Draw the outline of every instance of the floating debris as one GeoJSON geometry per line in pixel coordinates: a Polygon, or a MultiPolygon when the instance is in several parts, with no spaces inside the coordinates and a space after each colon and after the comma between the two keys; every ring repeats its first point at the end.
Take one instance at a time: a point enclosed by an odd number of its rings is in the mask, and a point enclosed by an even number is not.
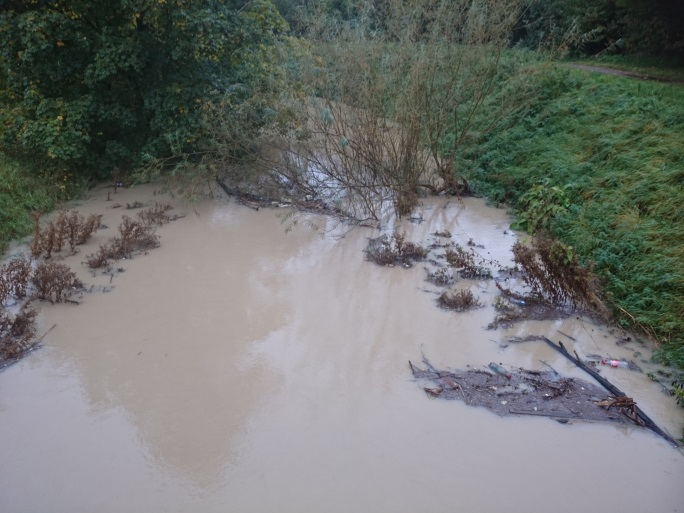
{"type": "Polygon", "coordinates": [[[424,358],[425,370],[409,363],[414,378],[422,383],[422,387],[430,397],[451,400],[463,400],[467,405],[484,407],[500,416],[519,415],[545,416],[550,418],[633,423],[632,419],[623,415],[623,409],[618,402],[609,409],[602,405],[612,404],[614,398],[599,386],[576,378],[562,376],[552,370],[540,371],[520,369],[507,371],[495,364],[498,369],[502,369],[502,373],[479,369],[444,371],[437,370],[424,358]]]}

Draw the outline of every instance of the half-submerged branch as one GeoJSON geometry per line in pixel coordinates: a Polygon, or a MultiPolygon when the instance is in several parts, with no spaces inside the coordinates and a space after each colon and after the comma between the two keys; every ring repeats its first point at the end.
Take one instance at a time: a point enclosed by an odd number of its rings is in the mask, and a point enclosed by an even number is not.
{"type": "MultiPolygon", "coordinates": [[[[546,337],[541,337],[546,343],[590,375],[607,390],[611,393],[614,398],[623,398],[628,396],[624,393],[593,369],[582,362],[577,354],[572,356],[560,341],[558,345],[546,337]]],[[[634,411],[637,418],[644,426],[660,436],[677,448],[680,444],[668,434],[662,430],[659,426],[638,407],[634,405],[634,411]]]]}

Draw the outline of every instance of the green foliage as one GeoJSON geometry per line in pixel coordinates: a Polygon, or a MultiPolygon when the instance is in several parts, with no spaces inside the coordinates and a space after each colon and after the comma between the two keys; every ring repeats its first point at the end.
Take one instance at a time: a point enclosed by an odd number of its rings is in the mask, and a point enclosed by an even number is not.
{"type": "Polygon", "coordinates": [[[38,178],[22,171],[18,163],[0,155],[0,252],[4,252],[7,248],[9,242],[29,234],[32,230],[31,212],[35,210],[42,213],[49,211],[55,206],[58,200],[66,197],[69,193],[63,180],[58,182],[46,176],[38,178]]]}
{"type": "Polygon", "coordinates": [[[540,219],[585,262],[593,262],[593,269],[602,279],[614,312],[624,325],[643,329],[659,340],[663,346],[656,356],[664,362],[684,367],[684,219],[681,207],[684,203],[684,89],[672,86],[556,68],[536,75],[526,73],[528,86],[537,89],[538,101],[521,117],[511,118],[507,129],[471,144],[460,163],[472,187],[496,201],[511,204],[522,210],[521,217],[529,222],[540,219]]]}
{"type": "Polygon", "coordinates": [[[143,154],[162,157],[196,151],[206,135],[206,105],[216,102],[228,111],[238,108],[245,99],[264,93],[275,66],[274,45],[286,26],[272,4],[265,0],[227,2],[216,0],[108,0],[32,1],[11,0],[4,2],[0,18],[0,60],[5,73],[0,115],[0,150],[43,169],[71,170],[91,176],[106,177],[115,166],[127,171],[137,166],[143,154]]]}
{"type": "Polygon", "coordinates": [[[675,380],[672,384],[673,386],[672,393],[676,398],[678,404],[684,407],[684,379],[680,378],[679,380],[675,380]]]}
{"type": "Polygon", "coordinates": [[[513,34],[513,42],[529,48],[544,48],[556,50],[573,55],[602,55],[620,53],[649,53],[653,55],[669,55],[680,59],[684,58],[684,37],[681,30],[683,8],[680,0],[531,0],[513,34]]]}
{"type": "Polygon", "coordinates": [[[513,228],[518,229],[525,230],[531,233],[549,230],[552,220],[565,212],[569,206],[569,201],[566,192],[570,185],[562,187],[558,186],[551,186],[547,178],[540,183],[534,186],[521,196],[518,202],[519,210],[519,220],[513,228]]]}

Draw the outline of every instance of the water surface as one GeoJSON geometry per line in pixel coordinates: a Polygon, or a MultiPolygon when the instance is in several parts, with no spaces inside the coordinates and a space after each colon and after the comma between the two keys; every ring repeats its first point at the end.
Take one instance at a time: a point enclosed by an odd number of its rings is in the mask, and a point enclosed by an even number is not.
{"type": "MultiPolygon", "coordinates": [[[[423,269],[382,268],[363,260],[363,250],[374,231],[358,229],[341,235],[330,218],[308,217],[320,230],[298,227],[288,233],[273,210],[254,211],[222,198],[176,208],[187,216],[159,229],[161,248],[118,264],[126,271],[114,276],[92,276],[80,262],[112,233],[122,212],[105,201],[106,192],[98,191],[77,208],[104,213],[106,225],[77,256],[66,259],[88,283],[113,289],[83,295],[80,305],[43,305],[39,320],[42,331],[57,323],[40,349],[0,374],[0,512],[324,512],[472,512],[683,511],[684,456],[652,433],[632,427],[585,423],[563,425],[545,418],[502,418],[462,403],[430,400],[412,379],[407,360],[419,362],[424,354],[437,367],[481,366],[493,361],[539,369],[543,359],[561,373],[588,378],[552,350],[537,341],[501,348],[501,342],[511,335],[541,334],[560,341],[558,330],[577,339],[571,346],[581,353],[602,353],[631,358],[636,349],[648,357],[648,347],[614,345],[621,334],[583,319],[524,323],[508,330],[488,331],[496,289],[490,284],[468,284],[488,307],[458,315],[435,307],[437,287],[425,283],[423,269]]],[[[505,211],[488,208],[479,200],[426,202],[421,208],[425,223],[403,225],[411,240],[426,240],[436,230],[448,229],[461,244],[472,238],[487,256],[507,265],[514,240],[505,211]]],[[[663,427],[678,435],[684,425],[683,412],[644,376],[617,368],[603,372],[663,427]]],[[[159,199],[148,186],[113,195],[118,203],[159,199]]]]}

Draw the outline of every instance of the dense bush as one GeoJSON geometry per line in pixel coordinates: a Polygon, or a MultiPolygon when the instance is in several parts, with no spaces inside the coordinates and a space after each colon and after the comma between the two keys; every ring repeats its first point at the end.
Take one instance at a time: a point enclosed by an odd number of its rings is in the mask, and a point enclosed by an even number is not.
{"type": "Polygon", "coordinates": [[[144,155],[164,157],[196,151],[205,137],[205,119],[208,105],[219,104],[226,118],[247,99],[264,92],[274,65],[273,46],[286,26],[270,1],[177,0],[173,1],[82,0],[29,2],[21,0],[6,0],[0,3],[0,60],[4,93],[0,101],[0,150],[40,169],[57,169],[94,177],[108,176],[116,166],[125,172],[137,166],[144,155]]]}

